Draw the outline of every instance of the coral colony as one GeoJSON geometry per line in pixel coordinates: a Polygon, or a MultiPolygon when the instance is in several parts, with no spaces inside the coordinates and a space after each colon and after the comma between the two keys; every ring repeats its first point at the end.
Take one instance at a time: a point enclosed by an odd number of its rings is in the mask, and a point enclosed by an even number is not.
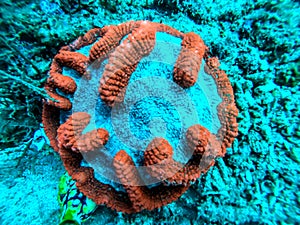
{"type": "MultiPolygon", "coordinates": [[[[204,43],[200,36],[192,32],[186,34],[166,25],[148,21],[131,21],[116,25],[111,25],[92,29],[69,45],[62,47],[52,62],[48,80],[45,84],[45,88],[52,99],[44,102],[42,118],[46,133],[54,150],[58,152],[68,173],[76,183],[77,188],[86,196],[94,201],[97,205],[103,204],[119,212],[132,213],[159,208],[178,199],[201,174],[206,172],[214,163],[215,158],[225,156],[226,148],[231,145],[238,132],[238,126],[236,119],[238,114],[231,85],[225,72],[219,68],[220,64],[217,58],[210,55],[208,48],[204,43]],[[101,112],[113,112],[124,102],[129,94],[129,85],[137,71],[144,69],[143,74],[157,71],[147,71],[148,67],[138,68],[145,58],[152,54],[153,49],[157,48],[159,37],[166,37],[165,41],[175,39],[179,41],[179,51],[172,67],[170,80],[182,89],[188,92],[195,88],[197,82],[204,85],[206,79],[211,79],[219,99],[217,103],[213,104],[219,125],[217,130],[213,130],[199,122],[195,124],[189,124],[183,131],[182,142],[178,143],[180,149],[188,155],[188,159],[184,160],[178,156],[177,149],[172,138],[159,133],[156,137],[152,136],[144,149],[139,149],[139,153],[135,154],[128,148],[117,144],[115,132],[106,124],[113,119],[94,115],[101,112]],[[83,102],[81,107],[77,107],[76,96],[82,95],[79,87],[81,83],[93,81],[96,76],[97,92],[96,108],[91,109],[87,103],[92,97],[88,95],[83,102]],[[95,159],[97,154],[103,156],[109,172],[114,179],[109,180],[101,177],[101,168],[97,167],[95,159]],[[92,122],[96,120],[96,125],[91,129],[92,122]],[[89,164],[89,158],[95,161],[89,164]],[[207,77],[202,79],[202,75],[207,77]]],[[[161,85],[157,83],[148,83],[150,88],[161,85]]],[[[205,102],[205,99],[198,99],[199,102],[205,102]]],[[[83,89],[87,92],[88,85],[83,89]]],[[[124,129],[121,124],[118,129],[124,129]]],[[[144,106],[143,110],[148,111],[144,106]]]]}

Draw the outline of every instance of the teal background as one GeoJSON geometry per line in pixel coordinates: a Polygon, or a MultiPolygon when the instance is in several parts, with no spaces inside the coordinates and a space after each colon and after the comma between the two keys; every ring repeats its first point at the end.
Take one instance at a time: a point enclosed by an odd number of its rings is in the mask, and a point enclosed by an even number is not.
{"type": "Polygon", "coordinates": [[[40,127],[42,100],[47,97],[43,89],[51,60],[61,46],[68,44],[93,27],[119,23],[129,20],[149,20],[166,24],[184,32],[192,31],[200,35],[213,54],[218,57],[232,84],[238,109],[239,134],[224,158],[218,159],[216,165],[203,176],[178,200],[160,209],[129,215],[114,212],[104,206],[100,206],[85,224],[257,224],[300,224],[299,162],[300,136],[299,104],[300,100],[299,78],[300,64],[300,2],[292,1],[243,0],[231,2],[218,0],[214,1],[186,1],[182,0],[138,1],[55,0],[33,1],[24,1],[0,1],[0,8],[0,148],[0,224],[58,224],[60,210],[57,197],[59,179],[65,172],[58,155],[49,146],[40,127]]]}

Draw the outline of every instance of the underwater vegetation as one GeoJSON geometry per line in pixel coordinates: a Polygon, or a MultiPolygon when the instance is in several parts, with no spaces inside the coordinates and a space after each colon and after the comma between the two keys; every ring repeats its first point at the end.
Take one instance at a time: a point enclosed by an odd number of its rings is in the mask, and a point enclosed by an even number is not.
{"type": "MultiPolygon", "coordinates": [[[[103,206],[98,207],[86,224],[216,224],[296,224],[300,222],[299,168],[300,130],[299,108],[300,96],[299,83],[300,57],[300,7],[299,2],[288,0],[268,1],[264,0],[227,2],[218,0],[214,1],[145,1],[47,0],[33,1],[0,1],[0,36],[1,40],[0,75],[0,121],[1,131],[0,135],[1,198],[6,200],[0,203],[0,224],[58,224],[60,211],[57,197],[59,178],[65,171],[59,158],[50,147],[40,127],[43,101],[49,97],[44,87],[52,60],[60,48],[67,45],[93,28],[122,23],[129,20],[147,20],[168,25],[183,33],[193,32],[201,36],[213,56],[217,56],[221,64],[220,69],[225,71],[232,85],[235,100],[239,113],[237,118],[239,134],[224,157],[216,159],[215,165],[183,194],[179,199],[159,209],[129,215],[115,212],[103,206]]],[[[133,118],[141,118],[143,114],[136,114],[133,118]]],[[[135,107],[141,108],[142,104],[135,107]]]]}

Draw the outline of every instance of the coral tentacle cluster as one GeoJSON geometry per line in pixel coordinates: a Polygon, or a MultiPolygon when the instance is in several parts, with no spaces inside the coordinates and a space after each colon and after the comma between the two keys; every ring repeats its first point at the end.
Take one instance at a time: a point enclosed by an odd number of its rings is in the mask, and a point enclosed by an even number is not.
{"type": "Polygon", "coordinates": [[[194,85],[198,77],[198,74],[205,51],[207,50],[202,39],[196,34],[191,32],[184,35],[181,45],[182,45],[182,49],[174,67],[174,81],[181,86],[186,88],[194,85]]]}
{"type": "Polygon", "coordinates": [[[204,43],[200,36],[192,32],[185,34],[175,29],[163,24],[146,21],[130,21],[119,25],[114,25],[92,29],[69,45],[62,47],[58,54],[53,59],[45,88],[52,99],[44,101],[43,116],[43,122],[46,133],[54,150],[58,152],[69,175],[76,181],[76,185],[82,193],[99,204],[104,204],[115,210],[127,213],[131,213],[158,208],[179,198],[200,175],[208,170],[214,163],[215,158],[225,156],[226,148],[231,145],[238,132],[238,126],[236,119],[238,113],[234,99],[233,91],[226,73],[220,69],[218,59],[210,56],[208,48],[204,43]],[[109,132],[101,127],[84,133],[84,129],[89,125],[91,118],[88,112],[73,112],[66,121],[61,121],[60,113],[72,109],[72,102],[67,96],[76,92],[77,88],[76,81],[71,77],[63,74],[63,68],[70,68],[74,70],[85,79],[91,79],[92,74],[86,69],[95,62],[101,63],[108,62],[99,81],[99,96],[110,108],[123,101],[130,78],[140,61],[152,51],[156,42],[156,36],[158,32],[166,33],[182,40],[180,52],[173,69],[173,81],[183,88],[190,88],[197,81],[202,62],[204,64],[205,72],[213,77],[220,97],[222,101],[217,108],[220,127],[216,135],[200,124],[194,124],[185,131],[186,151],[190,153],[190,158],[185,164],[175,160],[173,147],[165,138],[157,137],[150,142],[144,151],[143,165],[147,174],[157,181],[156,185],[148,186],[144,183],[143,176],[131,156],[123,149],[119,149],[110,162],[121,185],[124,190],[117,189],[111,185],[97,180],[93,168],[82,165],[83,158],[82,153],[92,152],[103,148],[110,138],[109,132]],[[88,45],[92,45],[88,57],[76,51],[88,45]]]}

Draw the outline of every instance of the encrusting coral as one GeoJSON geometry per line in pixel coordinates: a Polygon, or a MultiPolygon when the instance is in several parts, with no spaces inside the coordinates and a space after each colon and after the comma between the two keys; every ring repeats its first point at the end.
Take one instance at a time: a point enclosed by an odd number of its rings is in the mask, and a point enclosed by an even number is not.
{"type": "Polygon", "coordinates": [[[198,77],[198,73],[200,69],[202,59],[207,48],[204,44],[203,40],[196,34],[192,32],[185,34],[181,43],[182,47],[180,54],[174,67],[174,81],[181,86],[186,88],[194,85],[198,77]]]}
{"type": "Polygon", "coordinates": [[[158,208],[179,198],[200,175],[208,170],[214,163],[215,157],[223,157],[226,152],[226,148],[230,146],[237,135],[238,124],[236,122],[238,111],[236,107],[232,88],[225,72],[219,69],[218,59],[210,56],[207,48],[200,36],[192,32],[185,34],[165,25],[148,21],[131,21],[119,25],[115,25],[92,29],[69,45],[62,47],[58,54],[54,57],[47,82],[45,88],[50,96],[58,101],[44,100],[43,117],[44,128],[52,146],[59,154],[69,175],[74,179],[79,190],[85,195],[99,204],[104,204],[115,210],[127,213],[131,213],[158,208]],[[154,138],[148,145],[144,153],[144,165],[148,174],[159,182],[153,186],[148,186],[144,183],[143,178],[130,155],[124,150],[119,150],[115,155],[111,163],[124,190],[117,190],[112,186],[101,182],[95,178],[94,168],[81,166],[82,158],[81,152],[89,152],[100,148],[105,145],[109,138],[109,133],[104,129],[98,128],[83,134],[83,130],[88,126],[91,116],[86,112],[75,112],[64,123],[60,125],[60,111],[72,109],[72,102],[62,93],[76,93],[76,83],[72,78],[62,74],[63,68],[68,67],[75,70],[85,79],[90,79],[91,75],[86,68],[96,61],[101,62],[107,60],[102,77],[100,81],[99,94],[102,100],[110,107],[114,107],[117,102],[122,102],[131,76],[142,58],[150,54],[155,44],[157,32],[163,32],[182,39],[180,54],[174,66],[173,75],[173,80],[183,88],[188,88],[194,85],[197,79],[201,64],[205,61],[205,72],[213,77],[222,101],[217,108],[219,120],[221,125],[218,132],[214,134],[198,123],[188,128],[185,136],[187,143],[186,149],[191,155],[186,164],[176,161],[173,157],[173,148],[166,139],[159,137],[154,138]],[[74,51],[93,43],[88,57],[74,51]]]}
{"type": "Polygon", "coordinates": [[[83,129],[87,126],[90,121],[90,116],[86,113],[83,112],[79,113],[75,113],[63,124],[58,128],[57,133],[58,148],[66,148],[71,149],[76,152],[85,152],[92,151],[102,146],[107,142],[109,134],[105,129],[101,129],[93,130],[84,134],[82,134],[83,129]]]}
{"type": "MultiPolygon", "coordinates": [[[[123,95],[119,95],[121,91],[125,92],[124,89],[128,84],[131,75],[134,71],[136,69],[137,63],[141,60],[143,56],[147,55],[153,50],[155,43],[155,29],[151,25],[147,23],[148,24],[141,24],[139,29],[133,30],[131,34],[129,34],[127,39],[123,43],[116,47],[115,51],[112,52],[109,58],[109,61],[105,68],[103,75],[100,82],[99,92],[102,100],[112,107],[115,102],[122,102],[123,95]]],[[[124,32],[120,27],[121,32],[115,39],[113,43],[119,42],[120,37],[121,38],[131,30],[126,28],[124,32]]]]}

